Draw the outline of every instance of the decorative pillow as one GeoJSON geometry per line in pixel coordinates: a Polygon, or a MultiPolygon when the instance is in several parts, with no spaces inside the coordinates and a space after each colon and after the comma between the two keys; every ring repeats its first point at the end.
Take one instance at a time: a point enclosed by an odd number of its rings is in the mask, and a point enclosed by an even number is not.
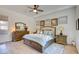
{"type": "Polygon", "coordinates": [[[52,37],[54,37],[54,33],[51,31],[43,31],[43,32],[44,35],[48,35],[52,37]]]}

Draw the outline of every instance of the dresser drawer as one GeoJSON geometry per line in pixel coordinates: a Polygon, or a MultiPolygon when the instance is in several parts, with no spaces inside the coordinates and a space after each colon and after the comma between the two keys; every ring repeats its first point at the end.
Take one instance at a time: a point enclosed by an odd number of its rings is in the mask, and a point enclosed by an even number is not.
{"type": "Polygon", "coordinates": [[[18,41],[22,40],[22,38],[25,34],[29,34],[29,31],[16,31],[12,33],[12,41],[18,41]]]}

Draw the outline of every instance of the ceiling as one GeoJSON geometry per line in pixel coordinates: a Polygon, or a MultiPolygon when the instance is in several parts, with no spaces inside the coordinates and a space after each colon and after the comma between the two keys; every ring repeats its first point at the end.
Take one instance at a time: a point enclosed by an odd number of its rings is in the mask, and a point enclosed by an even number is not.
{"type": "Polygon", "coordinates": [[[32,13],[34,12],[29,12],[30,8],[29,10],[28,6],[33,7],[33,5],[0,5],[0,8],[4,8],[10,10],[23,14],[28,16],[35,17],[46,14],[57,11],[58,10],[69,8],[74,6],[72,5],[40,5],[39,9],[41,9],[45,11],[43,12],[39,12],[38,14],[32,13]]]}

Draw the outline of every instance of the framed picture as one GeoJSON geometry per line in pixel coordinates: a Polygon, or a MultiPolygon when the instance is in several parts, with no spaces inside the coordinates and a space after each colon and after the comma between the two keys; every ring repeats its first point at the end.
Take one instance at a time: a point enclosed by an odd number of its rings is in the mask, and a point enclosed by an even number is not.
{"type": "Polygon", "coordinates": [[[42,26],[42,28],[45,24],[45,21],[43,20],[41,21],[40,22],[40,26],[42,26]]]}
{"type": "Polygon", "coordinates": [[[68,23],[67,18],[69,17],[65,16],[61,16],[63,17],[59,17],[58,20],[58,24],[67,24],[68,23]]]}
{"type": "Polygon", "coordinates": [[[49,19],[47,20],[45,20],[45,27],[51,27],[51,20],[49,19]]]}
{"type": "Polygon", "coordinates": [[[53,27],[58,25],[58,19],[56,18],[52,19],[51,20],[51,26],[53,27]]]}
{"type": "Polygon", "coordinates": [[[76,30],[79,30],[79,17],[78,20],[76,22],[76,30]]]}

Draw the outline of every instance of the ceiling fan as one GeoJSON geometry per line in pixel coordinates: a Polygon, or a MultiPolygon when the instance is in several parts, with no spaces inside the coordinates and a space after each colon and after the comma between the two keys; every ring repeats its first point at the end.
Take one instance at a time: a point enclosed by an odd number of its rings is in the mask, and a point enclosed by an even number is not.
{"type": "Polygon", "coordinates": [[[42,9],[38,9],[39,7],[39,5],[33,5],[33,7],[27,7],[33,10],[30,10],[30,12],[34,12],[34,13],[38,14],[38,12],[43,12],[43,10],[42,9]]]}

